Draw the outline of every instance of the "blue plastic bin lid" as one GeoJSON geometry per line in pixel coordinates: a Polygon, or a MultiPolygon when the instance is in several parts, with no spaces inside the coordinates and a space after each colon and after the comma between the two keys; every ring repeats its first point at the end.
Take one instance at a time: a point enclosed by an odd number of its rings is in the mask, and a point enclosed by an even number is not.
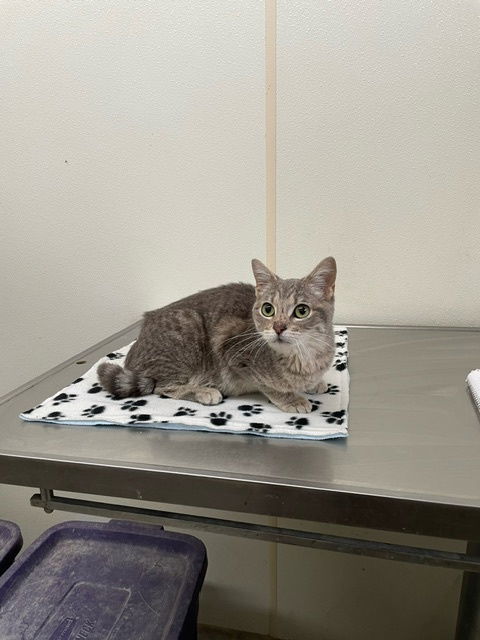
{"type": "Polygon", "coordinates": [[[202,542],[191,536],[163,531],[162,527],[117,521],[106,523],[68,522],[52,527],[33,543],[0,579],[0,639],[5,640],[28,638],[39,640],[147,640],[153,639],[172,640],[179,638],[190,610],[194,609],[206,570],[206,551],[202,542]]]}
{"type": "Polygon", "coordinates": [[[19,527],[14,523],[0,519],[0,575],[11,565],[22,546],[23,542],[19,527]]]}

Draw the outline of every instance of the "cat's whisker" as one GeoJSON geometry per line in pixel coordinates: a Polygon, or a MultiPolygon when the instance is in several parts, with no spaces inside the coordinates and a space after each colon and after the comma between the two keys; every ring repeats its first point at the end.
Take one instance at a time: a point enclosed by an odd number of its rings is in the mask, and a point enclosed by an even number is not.
{"type": "Polygon", "coordinates": [[[326,341],[319,338],[315,336],[309,336],[309,339],[319,343],[320,344],[327,346],[333,346],[332,342],[326,341]]]}
{"type": "Polygon", "coordinates": [[[225,346],[226,344],[235,340],[238,340],[240,343],[245,341],[254,337],[258,337],[258,331],[254,330],[249,330],[249,331],[234,335],[224,341],[223,340],[222,346],[225,346]]]}
{"type": "Polygon", "coordinates": [[[255,343],[258,338],[258,337],[254,340],[252,340],[253,336],[249,336],[243,338],[236,343],[231,345],[225,350],[224,355],[226,357],[236,348],[241,348],[245,345],[248,349],[249,344],[251,344],[255,343]]]}
{"type": "Polygon", "coordinates": [[[304,363],[306,367],[311,368],[313,364],[313,356],[308,350],[306,346],[300,338],[295,338],[295,347],[298,348],[300,358],[304,363]]]}
{"type": "Polygon", "coordinates": [[[305,360],[307,364],[310,363],[311,359],[309,355],[305,346],[300,339],[297,339],[296,345],[298,348],[300,353],[305,360]]]}
{"type": "Polygon", "coordinates": [[[257,335],[258,331],[253,328],[251,328],[247,330],[247,331],[236,334],[227,339],[223,341],[223,345],[224,345],[231,341],[239,338],[245,336],[250,336],[257,335]]]}
{"type": "Polygon", "coordinates": [[[233,356],[229,361],[230,364],[235,364],[242,355],[250,348],[252,348],[256,347],[259,342],[263,342],[263,338],[261,336],[254,340],[255,341],[249,343],[244,346],[236,353],[233,356]]]}
{"type": "Polygon", "coordinates": [[[255,354],[252,365],[254,367],[258,357],[263,347],[267,346],[267,342],[264,340],[263,339],[255,354]]]}
{"type": "MultiPolygon", "coordinates": [[[[247,349],[244,349],[243,351],[236,354],[229,360],[228,361],[229,366],[235,366],[239,363],[242,358],[246,353],[247,349]]],[[[257,345],[252,345],[252,349],[255,346],[257,345]]]]}
{"type": "Polygon", "coordinates": [[[250,335],[252,336],[245,336],[241,338],[239,338],[237,342],[233,344],[229,345],[229,347],[224,351],[228,352],[231,349],[246,342],[251,341],[254,337],[254,335],[250,335]]]}
{"type": "MultiPolygon", "coordinates": [[[[239,340],[240,344],[244,341],[249,339],[259,333],[252,327],[245,331],[234,335],[230,337],[223,341],[222,346],[223,347],[229,343],[235,340],[239,340]]],[[[209,355],[216,350],[214,346],[208,351],[208,355],[209,355]]],[[[236,347],[234,343],[233,345],[229,345],[229,348],[224,351],[227,353],[230,347],[236,347]]]]}

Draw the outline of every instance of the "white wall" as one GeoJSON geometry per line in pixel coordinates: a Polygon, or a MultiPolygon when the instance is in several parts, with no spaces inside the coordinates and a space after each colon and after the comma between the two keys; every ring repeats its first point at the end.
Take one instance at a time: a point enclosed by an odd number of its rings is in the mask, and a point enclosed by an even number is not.
{"type": "Polygon", "coordinates": [[[138,319],[144,311],[208,286],[250,277],[250,259],[264,254],[264,155],[263,6],[259,2],[206,0],[196,5],[173,0],[158,2],[119,0],[107,4],[81,0],[34,0],[30,2],[8,1],[0,7],[0,36],[2,59],[0,102],[2,248],[0,260],[3,336],[2,357],[10,366],[0,369],[0,395],[138,319]]]}
{"type": "MultiPolygon", "coordinates": [[[[2,315],[0,395],[136,320],[142,312],[196,290],[230,280],[250,279],[249,258],[265,256],[265,238],[264,3],[259,0],[148,1],[112,0],[108,5],[90,0],[8,0],[0,6],[0,40],[4,57],[0,72],[0,211],[2,226],[0,259],[2,315]]],[[[335,254],[339,264],[337,319],[343,322],[478,325],[480,250],[477,240],[479,225],[479,42],[477,2],[287,0],[278,3],[277,72],[277,264],[280,275],[301,276],[326,254],[335,254]]],[[[206,535],[211,564],[202,598],[202,621],[265,633],[292,640],[397,640],[448,640],[452,637],[459,584],[459,573],[206,535]]],[[[28,489],[0,487],[0,516],[20,521],[27,541],[63,515],[48,516],[27,506],[28,489]]],[[[305,526],[301,523],[278,521],[283,526],[305,526]]]]}
{"type": "Polygon", "coordinates": [[[480,181],[477,176],[480,163],[480,84],[478,80],[480,41],[478,1],[376,0],[290,0],[280,2],[278,17],[278,142],[278,265],[280,273],[299,275],[308,272],[320,258],[331,253],[338,258],[337,317],[341,322],[440,325],[480,325],[480,214],[480,181]]]}

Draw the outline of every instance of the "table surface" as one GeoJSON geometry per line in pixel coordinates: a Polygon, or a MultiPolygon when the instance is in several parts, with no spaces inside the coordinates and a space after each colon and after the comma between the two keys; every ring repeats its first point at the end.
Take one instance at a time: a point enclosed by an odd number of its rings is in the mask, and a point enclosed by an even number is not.
{"type": "Polygon", "coordinates": [[[452,537],[480,539],[480,419],[465,385],[466,373],[480,366],[480,330],[419,328],[349,327],[351,389],[349,413],[349,438],[323,441],[288,440],[241,435],[119,427],[77,427],[24,422],[17,417],[20,412],[37,404],[71,382],[105,354],[133,340],[139,328],[131,328],[83,355],[84,365],[71,362],[0,404],[0,482],[22,485],[197,506],[452,537]]]}

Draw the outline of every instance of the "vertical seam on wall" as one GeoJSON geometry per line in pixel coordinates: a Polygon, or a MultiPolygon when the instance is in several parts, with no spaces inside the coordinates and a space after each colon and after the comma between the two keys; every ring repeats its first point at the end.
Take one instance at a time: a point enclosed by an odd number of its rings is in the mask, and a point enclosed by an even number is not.
{"type": "MultiPolygon", "coordinates": [[[[276,122],[277,116],[276,109],[277,89],[276,66],[276,39],[277,11],[276,0],[265,0],[265,150],[266,172],[265,184],[266,194],[266,263],[269,268],[276,272],[276,122]]],[[[277,615],[278,601],[278,572],[277,568],[278,556],[278,545],[274,543],[269,543],[270,589],[269,635],[273,635],[277,615]]],[[[269,521],[270,526],[278,527],[278,519],[270,516],[269,521]]]]}
{"type": "Polygon", "coordinates": [[[266,176],[266,258],[267,266],[274,271],[276,270],[276,117],[276,97],[277,92],[276,81],[276,31],[277,13],[276,0],[265,0],[265,130],[266,176]]]}
{"type": "MultiPolygon", "coordinates": [[[[270,609],[268,621],[268,632],[269,636],[273,636],[278,630],[276,623],[278,611],[278,543],[270,543],[269,546],[270,582],[270,609]]],[[[278,517],[269,517],[268,522],[269,526],[274,527],[278,527],[278,517]]]]}

